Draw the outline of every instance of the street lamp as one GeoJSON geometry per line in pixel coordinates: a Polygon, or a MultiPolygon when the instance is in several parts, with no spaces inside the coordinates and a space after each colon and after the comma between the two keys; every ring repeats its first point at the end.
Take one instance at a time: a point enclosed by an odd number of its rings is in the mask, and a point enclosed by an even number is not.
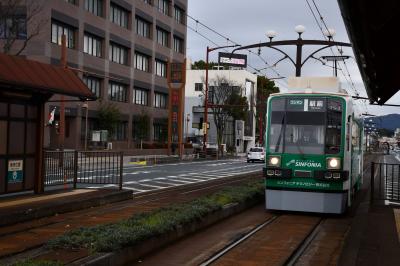
{"type": "Polygon", "coordinates": [[[306,28],[302,25],[298,25],[295,27],[295,31],[299,34],[299,38],[301,38],[301,34],[304,33],[306,28]]]}
{"type": "Polygon", "coordinates": [[[207,137],[208,129],[207,130],[208,122],[208,73],[209,57],[209,53],[216,50],[226,48],[230,48],[239,46],[241,45],[227,45],[229,46],[225,46],[215,47],[211,48],[207,46],[206,55],[206,66],[205,64],[206,71],[205,90],[204,109],[204,115],[203,122],[204,120],[203,127],[203,133],[204,131],[203,138],[203,148],[205,152],[206,150],[207,137]]]}
{"type": "Polygon", "coordinates": [[[262,43],[258,43],[240,47],[233,50],[232,54],[240,50],[247,50],[255,48],[268,47],[277,51],[285,56],[277,62],[279,62],[285,59],[289,59],[291,63],[295,66],[296,74],[297,78],[301,76],[301,68],[311,57],[320,61],[318,58],[314,57],[315,54],[327,48],[334,46],[351,47],[351,44],[342,42],[337,42],[333,41],[333,37],[336,33],[334,29],[330,29],[326,30],[324,34],[329,40],[308,40],[302,39],[302,35],[306,29],[303,25],[296,25],[295,30],[299,36],[297,39],[291,40],[277,41],[273,41],[277,34],[274,30],[267,31],[266,35],[269,39],[269,41],[262,43]],[[313,45],[324,46],[317,49],[310,54],[303,60],[302,57],[302,48],[306,45],[313,45]],[[296,46],[297,49],[296,54],[296,60],[292,59],[288,54],[279,48],[277,48],[281,46],[296,46]]]}

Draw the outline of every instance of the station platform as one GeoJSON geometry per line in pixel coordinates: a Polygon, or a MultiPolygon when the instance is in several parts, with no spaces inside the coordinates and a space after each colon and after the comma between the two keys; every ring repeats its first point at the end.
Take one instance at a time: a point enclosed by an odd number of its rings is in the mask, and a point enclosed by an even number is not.
{"type": "Polygon", "coordinates": [[[58,214],[75,211],[88,208],[112,203],[128,199],[132,199],[132,192],[127,190],[103,189],[68,189],[64,190],[53,190],[40,195],[36,195],[31,193],[22,195],[12,196],[8,196],[0,198],[0,227],[33,220],[40,218],[52,216],[58,214]]]}
{"type": "MultiPolygon", "coordinates": [[[[400,265],[400,204],[393,203],[385,206],[385,202],[375,202],[371,203],[371,172],[367,171],[364,181],[363,187],[360,194],[356,200],[359,201],[356,208],[350,214],[352,217],[352,223],[342,250],[338,265],[400,265]]],[[[371,158],[367,158],[366,162],[369,163],[373,160],[375,162],[388,161],[392,163],[400,163],[391,155],[376,154],[371,158]]]]}

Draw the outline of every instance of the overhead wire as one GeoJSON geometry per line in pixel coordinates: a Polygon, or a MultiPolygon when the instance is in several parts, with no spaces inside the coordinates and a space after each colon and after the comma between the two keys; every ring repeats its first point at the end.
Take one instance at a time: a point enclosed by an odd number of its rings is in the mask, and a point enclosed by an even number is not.
{"type": "MultiPolygon", "coordinates": [[[[345,67],[346,72],[350,80],[350,83],[357,96],[360,94],[357,89],[352,78],[346,62],[344,61],[343,60],[343,64],[345,67]]],[[[325,21],[315,1],[316,0],[312,0],[313,3],[320,17],[320,19],[324,26],[327,31],[329,31],[329,30],[325,21]]],[[[365,101],[362,101],[363,104],[365,109],[366,113],[368,113],[368,108],[365,101]]],[[[342,54],[342,50],[336,45],[336,47],[339,53],[342,54]]],[[[345,73],[343,73],[343,70],[341,70],[343,75],[345,75],[345,73]]],[[[334,42],[334,39],[332,35],[332,39],[334,42]]]]}
{"type": "MultiPolygon", "coordinates": [[[[197,24],[195,25],[200,25],[222,38],[231,43],[235,45],[241,45],[230,38],[214,29],[207,25],[203,23],[197,19],[192,16],[188,14],[187,13],[187,17],[194,21],[197,24]]],[[[253,54],[257,56],[263,63],[269,66],[271,66],[267,60],[257,53],[254,52],[250,50],[247,50],[248,52],[253,54]]],[[[270,69],[279,77],[283,77],[277,70],[271,67],[270,69]]],[[[248,64],[248,66],[257,72],[266,76],[268,75],[263,73],[259,71],[258,70],[258,69],[248,64]]],[[[283,86],[287,87],[287,84],[283,84],[283,86]]],[[[197,33],[198,33],[198,31],[194,31],[197,33]]],[[[282,83],[278,82],[279,83],[282,85],[282,83]]],[[[215,44],[214,42],[211,43],[215,44]]]]}
{"type": "MultiPolygon", "coordinates": [[[[346,73],[344,72],[343,67],[339,66],[341,62],[338,62],[339,68],[340,71],[344,78],[356,95],[357,96],[361,95],[360,94],[357,89],[352,78],[349,70],[345,61],[343,61],[344,67],[346,73]]],[[[329,39],[324,33],[323,29],[319,22],[315,13],[309,2],[309,0],[305,0],[312,14],[317,25],[321,32],[324,37],[329,39]]],[[[312,0],[314,6],[325,29],[329,32],[329,29],[315,1],[316,0],[312,0]]],[[[368,113],[368,108],[364,100],[363,102],[362,100],[366,113],[368,113]]],[[[342,54],[342,50],[340,49],[338,45],[335,45],[336,49],[338,50],[339,54],[342,54]]],[[[331,46],[330,48],[331,52],[334,56],[335,54],[333,50],[331,46]]],[[[332,41],[335,41],[333,36],[331,36],[332,41]]]]}

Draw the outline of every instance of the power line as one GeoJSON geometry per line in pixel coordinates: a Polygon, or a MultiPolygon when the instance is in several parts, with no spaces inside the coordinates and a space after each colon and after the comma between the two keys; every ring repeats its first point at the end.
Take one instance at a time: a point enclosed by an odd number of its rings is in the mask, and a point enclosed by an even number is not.
{"type": "MultiPolygon", "coordinates": [[[[356,87],[349,71],[347,65],[345,61],[343,61],[344,67],[345,71],[346,69],[346,74],[341,66],[339,69],[340,71],[343,76],[348,84],[349,84],[351,88],[358,97],[359,93],[356,87]]],[[[329,39],[324,33],[322,27],[319,22],[315,13],[308,0],[306,0],[307,5],[311,12],[318,27],[323,35],[325,39],[329,39]]],[[[329,32],[329,30],[323,17],[317,5],[314,0],[312,0],[314,6],[325,29],[329,32]]],[[[335,45],[339,53],[342,54],[342,50],[336,45],[335,45]]],[[[364,101],[366,112],[368,112],[368,109],[364,101]]],[[[334,55],[332,48],[330,48],[332,54],[334,55]]],[[[333,36],[329,37],[334,41],[334,40],[333,36]]],[[[341,62],[339,62],[338,61],[339,67],[341,62]]]]}
{"type": "MultiPolygon", "coordinates": [[[[358,95],[359,97],[359,93],[356,87],[352,78],[346,62],[344,60],[343,63],[345,67],[346,73],[347,73],[350,80],[350,84],[355,92],[357,97],[358,95]]],[[[315,1],[316,0],[312,0],[313,4],[317,11],[324,26],[327,31],[329,31],[329,30],[325,21],[315,1]]],[[[364,100],[363,102],[365,109],[365,110],[368,114],[368,108],[364,100]]],[[[339,53],[341,54],[342,52],[336,44],[336,47],[339,53]]],[[[343,71],[342,69],[341,71],[343,75],[346,79],[347,81],[346,75],[343,71]]],[[[332,39],[334,42],[334,39],[332,35],[332,39]]]]}
{"type": "MultiPolygon", "coordinates": [[[[329,32],[329,30],[323,17],[315,1],[316,0],[312,0],[314,6],[316,10],[317,11],[321,21],[323,24],[326,30],[329,32]]],[[[345,61],[343,61],[343,63],[345,67],[347,73],[350,80],[351,84],[357,95],[358,96],[359,94],[351,77],[350,72],[348,69],[347,65],[345,61]]],[[[343,53],[342,52],[336,44],[336,47],[339,53],[343,53]]],[[[331,37],[334,42],[334,38],[332,35],[331,37]]],[[[306,0],[307,2],[308,4],[308,0],[306,0]]],[[[320,28],[321,30],[321,27],[320,28]]],[[[323,34],[323,31],[322,32],[323,34]]]]}
{"type": "MultiPolygon", "coordinates": [[[[226,40],[226,41],[236,45],[241,45],[230,38],[207,25],[201,22],[197,19],[187,14],[187,17],[193,20],[196,24],[196,25],[200,25],[222,38],[226,40]]],[[[250,50],[248,50],[248,52],[253,54],[260,58],[266,65],[270,66],[270,65],[267,60],[257,53],[254,52],[250,50]]],[[[277,76],[282,77],[282,75],[275,69],[271,68],[271,69],[277,76]]],[[[257,69],[249,65],[247,66],[249,66],[253,69],[262,74],[262,73],[262,72],[257,71],[257,69]]],[[[199,31],[195,31],[196,33],[199,31]]],[[[263,74],[263,75],[267,75],[265,74],[263,74]]],[[[287,85],[284,86],[287,87],[287,85]]]]}

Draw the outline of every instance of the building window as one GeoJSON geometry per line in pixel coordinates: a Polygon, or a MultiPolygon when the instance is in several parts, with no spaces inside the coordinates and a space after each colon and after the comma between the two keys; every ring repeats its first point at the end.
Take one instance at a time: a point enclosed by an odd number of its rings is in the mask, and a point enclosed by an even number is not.
{"type": "Polygon", "coordinates": [[[11,38],[14,39],[26,39],[27,37],[26,15],[15,15],[13,16],[7,16],[4,18],[0,18],[0,39],[7,39],[11,38]]]}
{"type": "Polygon", "coordinates": [[[149,65],[150,57],[146,55],[142,54],[138,52],[135,52],[134,61],[134,68],[140,70],[147,72],[149,72],[149,65]]]}
{"type": "Polygon", "coordinates": [[[168,128],[166,124],[162,124],[156,123],[153,125],[154,141],[160,142],[164,142],[167,140],[168,132],[168,128]]]}
{"type": "Polygon", "coordinates": [[[84,36],[84,53],[92,55],[98,57],[102,57],[102,42],[101,38],[95,36],[87,33],[85,33],[84,36]]]}
{"type": "Polygon", "coordinates": [[[56,44],[61,45],[61,41],[63,33],[66,37],[66,46],[71,49],[75,48],[75,30],[73,27],[63,23],[56,21],[53,20],[52,23],[51,42],[56,44]]]}
{"type": "Polygon", "coordinates": [[[166,70],[167,66],[166,62],[161,61],[159,60],[155,60],[155,73],[157,76],[166,77],[166,70]]]}
{"type": "Polygon", "coordinates": [[[148,106],[148,91],[144,89],[136,88],[134,88],[133,92],[133,102],[134,104],[148,106]]]}
{"type": "Polygon", "coordinates": [[[157,35],[157,43],[164,46],[168,47],[168,39],[169,33],[166,31],[159,28],[156,29],[157,35]]]}
{"type": "Polygon", "coordinates": [[[185,14],[185,11],[177,6],[174,6],[174,17],[177,22],[181,24],[184,24],[185,22],[184,18],[185,14]]]}
{"type": "Polygon", "coordinates": [[[152,5],[152,0],[142,0],[143,2],[147,4],[152,5]]]}
{"type": "Polygon", "coordinates": [[[65,2],[70,3],[75,5],[76,4],[76,0],[64,0],[65,2]]]}
{"type": "Polygon", "coordinates": [[[125,47],[111,42],[109,48],[109,60],[116,63],[126,65],[128,65],[128,53],[129,49],[125,47]]]}
{"type": "Polygon", "coordinates": [[[85,0],[85,10],[97,16],[103,17],[103,0],[85,0]]]}
{"type": "Polygon", "coordinates": [[[101,94],[101,79],[95,77],[89,76],[84,76],[83,79],[83,81],[91,91],[96,97],[100,98],[101,94]]]}
{"type": "Polygon", "coordinates": [[[203,90],[203,83],[195,83],[195,91],[199,91],[202,92],[203,90]]]}
{"type": "Polygon", "coordinates": [[[123,102],[127,102],[127,86],[123,84],[115,82],[110,81],[109,84],[108,92],[109,100],[114,101],[123,102]]]}
{"type": "Polygon", "coordinates": [[[184,43],[183,39],[180,38],[176,36],[174,36],[173,44],[173,48],[175,52],[182,53],[184,53],[184,43]]]}
{"type": "Polygon", "coordinates": [[[154,95],[154,107],[158,108],[162,108],[163,109],[167,108],[167,95],[162,93],[159,93],[155,92],[154,95]]]}
{"type": "Polygon", "coordinates": [[[129,12],[121,7],[117,5],[111,3],[110,8],[110,12],[109,17],[110,21],[122,27],[127,28],[128,28],[129,12]]]}
{"type": "Polygon", "coordinates": [[[156,0],[157,2],[157,9],[162,13],[166,15],[167,15],[171,14],[169,12],[169,4],[170,4],[168,0],[156,0]]]}
{"type": "Polygon", "coordinates": [[[141,36],[148,38],[150,38],[150,35],[151,23],[148,22],[144,20],[137,16],[136,16],[135,20],[136,24],[136,33],[141,36]]]}
{"type": "Polygon", "coordinates": [[[114,141],[123,141],[127,139],[127,134],[126,136],[127,128],[127,122],[124,121],[120,121],[120,122],[116,124],[113,134],[111,139],[114,141]]]}

